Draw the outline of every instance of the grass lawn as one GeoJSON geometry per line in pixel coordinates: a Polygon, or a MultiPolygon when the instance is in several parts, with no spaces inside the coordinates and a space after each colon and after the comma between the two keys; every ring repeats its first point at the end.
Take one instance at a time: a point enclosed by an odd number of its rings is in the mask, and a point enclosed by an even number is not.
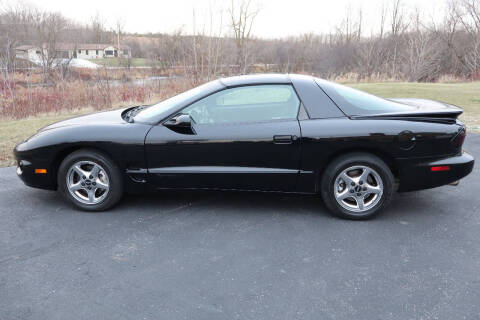
{"type": "MultiPolygon", "coordinates": [[[[437,100],[460,106],[465,111],[461,118],[467,125],[470,132],[473,131],[480,132],[480,82],[474,82],[470,83],[429,83],[425,84],[413,83],[363,83],[347,84],[353,87],[362,90],[384,97],[411,97],[431,99],[437,100]]],[[[39,129],[51,123],[82,114],[92,112],[91,108],[68,114],[50,115],[39,115],[38,117],[19,120],[0,120],[0,166],[14,165],[14,161],[12,151],[16,144],[32,135],[39,129]]]]}
{"type": "MultiPolygon", "coordinates": [[[[113,67],[126,66],[126,60],[124,59],[110,58],[103,58],[99,59],[86,59],[94,63],[104,66],[109,67],[113,67]]],[[[131,58],[130,62],[132,67],[141,67],[150,66],[150,60],[145,58],[131,58]]]]}

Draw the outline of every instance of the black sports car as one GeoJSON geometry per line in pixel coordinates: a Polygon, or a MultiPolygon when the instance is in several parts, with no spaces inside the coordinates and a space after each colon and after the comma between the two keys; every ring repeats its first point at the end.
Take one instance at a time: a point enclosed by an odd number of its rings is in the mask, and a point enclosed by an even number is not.
{"type": "Polygon", "coordinates": [[[383,99],[354,89],[309,76],[268,74],[231,77],[210,82],[151,106],[142,106],[82,116],[48,126],[15,147],[18,176],[29,186],[47,189],[57,189],[78,207],[87,210],[105,210],[119,201],[123,192],[143,192],[162,189],[211,189],[289,192],[320,194],[328,208],[338,216],[354,219],[370,218],[388,204],[395,190],[402,192],[436,187],[456,182],[473,171],[474,158],[462,150],[467,128],[457,119],[463,110],[452,105],[428,100],[410,99],[383,99]]]}

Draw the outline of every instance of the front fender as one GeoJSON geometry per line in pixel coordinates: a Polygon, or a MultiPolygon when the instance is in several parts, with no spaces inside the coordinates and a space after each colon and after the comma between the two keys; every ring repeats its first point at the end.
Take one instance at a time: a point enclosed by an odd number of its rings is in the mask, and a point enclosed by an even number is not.
{"type": "Polygon", "coordinates": [[[65,156],[74,151],[83,148],[94,148],[106,154],[115,162],[123,173],[129,168],[146,168],[146,162],[144,150],[144,139],[151,126],[144,124],[125,123],[123,124],[99,125],[79,125],[65,126],[41,131],[15,147],[14,154],[21,172],[20,176],[25,183],[30,186],[48,189],[56,189],[56,176],[58,167],[65,156]],[[45,169],[46,173],[35,173],[35,169],[45,169]]]}

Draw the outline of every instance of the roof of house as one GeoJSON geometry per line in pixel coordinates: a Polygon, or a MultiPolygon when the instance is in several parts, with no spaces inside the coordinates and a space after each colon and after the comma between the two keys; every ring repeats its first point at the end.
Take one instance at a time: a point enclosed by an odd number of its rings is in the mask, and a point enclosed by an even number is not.
{"type": "MultiPolygon", "coordinates": [[[[118,46],[114,44],[104,44],[84,43],[57,43],[56,45],[56,49],[59,50],[75,50],[73,49],[82,50],[102,50],[108,47],[112,47],[117,48],[118,46]]],[[[120,49],[124,50],[125,49],[130,49],[130,47],[126,45],[120,45],[120,49]]]]}
{"type": "Polygon", "coordinates": [[[25,51],[31,49],[37,48],[36,46],[30,45],[23,45],[15,48],[16,50],[25,51]]]}
{"type": "MultiPolygon", "coordinates": [[[[103,44],[81,43],[77,44],[75,43],[55,43],[55,50],[103,50],[108,47],[112,47],[117,48],[118,46],[114,44],[103,44]]],[[[24,51],[26,50],[38,48],[38,46],[30,45],[23,45],[15,48],[18,50],[24,51]]],[[[118,47],[122,50],[130,50],[130,47],[127,45],[121,45],[118,47]]],[[[48,47],[47,44],[43,44],[44,48],[48,47]]]]}

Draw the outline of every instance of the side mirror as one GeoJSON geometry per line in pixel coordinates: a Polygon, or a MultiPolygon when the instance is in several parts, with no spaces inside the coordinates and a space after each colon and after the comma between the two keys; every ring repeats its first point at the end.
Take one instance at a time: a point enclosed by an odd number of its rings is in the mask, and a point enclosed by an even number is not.
{"type": "Polygon", "coordinates": [[[179,114],[174,117],[170,119],[162,124],[171,130],[181,134],[195,135],[196,133],[192,125],[193,120],[192,119],[189,114],[179,114]]]}
{"type": "Polygon", "coordinates": [[[171,128],[191,128],[192,122],[190,115],[186,114],[180,114],[168,120],[164,123],[165,126],[171,128]]]}

